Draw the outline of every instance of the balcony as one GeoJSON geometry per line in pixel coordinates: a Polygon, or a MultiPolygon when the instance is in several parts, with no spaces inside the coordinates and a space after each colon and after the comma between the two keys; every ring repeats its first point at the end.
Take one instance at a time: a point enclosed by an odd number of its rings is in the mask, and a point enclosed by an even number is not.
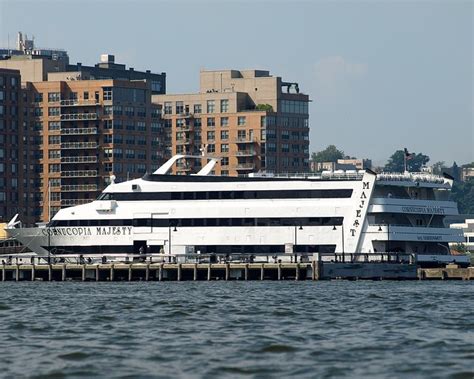
{"type": "Polygon", "coordinates": [[[60,116],[60,120],[63,121],[71,121],[90,120],[95,120],[98,118],[97,113],[75,113],[71,114],[61,114],[60,116]]]}
{"type": "Polygon", "coordinates": [[[78,170],[76,171],[62,171],[61,173],[61,177],[71,177],[69,178],[78,177],[96,177],[99,175],[98,174],[97,170],[78,170]]]}
{"type": "Polygon", "coordinates": [[[84,185],[62,185],[61,187],[61,191],[64,192],[83,192],[98,191],[98,186],[94,184],[86,184],[84,185]]]}
{"type": "Polygon", "coordinates": [[[96,163],[98,160],[96,156],[72,156],[68,157],[61,157],[61,163],[96,163]]]}
{"type": "Polygon", "coordinates": [[[236,156],[255,156],[256,154],[256,152],[251,150],[240,150],[235,153],[236,156]]]}
{"type": "Polygon", "coordinates": [[[188,145],[193,143],[193,140],[188,138],[189,139],[180,139],[176,140],[176,144],[179,145],[188,145]]]}
{"type": "Polygon", "coordinates": [[[237,137],[237,139],[233,142],[238,143],[256,143],[257,141],[258,140],[254,137],[237,137]]]}
{"type": "Polygon", "coordinates": [[[367,233],[370,238],[374,240],[387,241],[411,241],[434,242],[451,242],[455,243],[464,241],[462,230],[446,228],[421,226],[399,225],[385,225],[372,225],[368,227],[367,233]]]}
{"type": "Polygon", "coordinates": [[[426,200],[418,200],[407,198],[374,197],[371,201],[368,211],[370,213],[402,213],[436,215],[458,215],[457,203],[450,201],[426,200]]]}
{"type": "Polygon", "coordinates": [[[194,114],[189,112],[180,112],[182,113],[178,113],[177,115],[182,118],[193,118],[194,116],[194,114]]]}
{"type": "Polygon", "coordinates": [[[251,170],[255,169],[255,164],[253,163],[241,163],[243,164],[238,164],[236,167],[237,170],[251,170]]]}
{"type": "Polygon", "coordinates": [[[94,127],[90,127],[92,128],[67,128],[61,129],[61,134],[64,135],[95,135],[98,133],[98,129],[94,127]]]}
{"type": "Polygon", "coordinates": [[[61,206],[71,206],[80,205],[84,204],[89,203],[93,200],[91,199],[62,199],[61,202],[61,206]]]}
{"type": "Polygon", "coordinates": [[[95,142],[64,142],[66,143],[61,143],[61,149],[94,149],[98,147],[98,144],[95,142]]]}
{"type": "Polygon", "coordinates": [[[62,100],[60,101],[60,105],[65,107],[70,106],[95,106],[101,104],[97,101],[99,100],[92,99],[86,100],[79,100],[75,99],[77,100],[62,100]]]}

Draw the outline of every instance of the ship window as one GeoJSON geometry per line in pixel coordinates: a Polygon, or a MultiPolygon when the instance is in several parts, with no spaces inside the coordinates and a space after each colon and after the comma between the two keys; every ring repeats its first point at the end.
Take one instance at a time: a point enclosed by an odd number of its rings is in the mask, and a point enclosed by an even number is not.
{"type": "Polygon", "coordinates": [[[309,218],[301,217],[299,218],[217,218],[175,219],[152,219],[148,218],[126,219],[79,220],[55,220],[48,224],[49,227],[86,226],[131,226],[142,227],[146,226],[161,227],[168,227],[171,225],[177,225],[182,227],[203,226],[243,226],[247,227],[252,226],[293,226],[297,225],[306,226],[323,226],[342,225],[343,217],[331,217],[309,218]]]}

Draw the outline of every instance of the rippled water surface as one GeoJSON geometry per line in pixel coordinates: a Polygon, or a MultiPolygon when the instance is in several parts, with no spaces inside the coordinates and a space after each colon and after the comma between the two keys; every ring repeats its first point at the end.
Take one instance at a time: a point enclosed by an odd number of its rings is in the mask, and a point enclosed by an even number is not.
{"type": "Polygon", "coordinates": [[[0,377],[12,378],[115,377],[198,377],[205,378],[230,377],[280,378],[293,376],[311,378],[338,377],[407,378],[474,378],[474,282],[332,282],[160,282],[148,283],[0,283],[0,377]]]}

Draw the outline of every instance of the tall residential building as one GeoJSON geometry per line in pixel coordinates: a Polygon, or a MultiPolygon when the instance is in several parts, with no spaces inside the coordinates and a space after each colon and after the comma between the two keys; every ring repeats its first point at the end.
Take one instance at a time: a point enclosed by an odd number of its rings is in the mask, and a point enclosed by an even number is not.
{"type": "MultiPolygon", "coordinates": [[[[282,172],[301,172],[309,170],[309,132],[308,95],[299,93],[298,83],[285,82],[279,77],[271,76],[268,71],[250,70],[240,71],[232,70],[200,71],[200,92],[192,94],[153,95],[153,102],[162,106],[168,156],[181,153],[200,155],[201,152],[223,158],[215,170],[216,174],[234,176],[259,171],[282,172]]],[[[207,162],[204,158],[181,163],[176,169],[177,174],[184,174],[196,170],[207,162]]]]}
{"type": "Polygon", "coordinates": [[[34,167],[32,163],[33,152],[28,149],[31,143],[29,132],[23,121],[23,100],[20,71],[14,70],[0,69],[0,221],[9,221],[15,214],[19,214],[23,222],[30,224],[34,222],[34,167]]]}
{"type": "Polygon", "coordinates": [[[89,202],[110,182],[111,175],[115,175],[117,181],[140,176],[158,166],[162,161],[160,107],[151,104],[151,85],[146,81],[112,80],[61,80],[27,83],[26,90],[30,106],[28,113],[32,128],[37,131],[38,161],[41,220],[46,221],[61,208],[89,202]]]}

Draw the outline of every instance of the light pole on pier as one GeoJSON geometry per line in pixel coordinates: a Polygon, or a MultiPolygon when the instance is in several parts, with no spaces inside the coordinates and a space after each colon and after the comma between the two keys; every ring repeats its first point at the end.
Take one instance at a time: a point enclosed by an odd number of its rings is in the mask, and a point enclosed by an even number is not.
{"type": "MultiPolygon", "coordinates": [[[[341,227],[341,236],[342,254],[342,261],[345,262],[345,249],[344,232],[344,226],[342,222],[341,227]]],[[[337,230],[336,225],[333,225],[333,230],[337,230]]]]}
{"type": "MultiPolygon", "coordinates": [[[[385,225],[387,228],[387,246],[386,246],[388,254],[390,251],[390,225],[391,224],[387,223],[385,225]]],[[[382,227],[380,224],[378,230],[380,232],[382,232],[382,227]]]]}
{"type": "Polygon", "coordinates": [[[172,226],[174,226],[173,232],[176,232],[177,230],[177,226],[176,228],[177,223],[173,225],[170,220],[169,223],[169,225],[168,230],[169,228],[168,241],[168,251],[169,259],[168,257],[169,263],[171,263],[172,245],[172,235],[171,231],[172,226]]]}
{"type": "Polygon", "coordinates": [[[298,230],[303,230],[303,228],[301,224],[300,223],[299,228],[297,224],[295,224],[294,227],[294,255],[295,263],[297,263],[297,236],[298,230]]]}

